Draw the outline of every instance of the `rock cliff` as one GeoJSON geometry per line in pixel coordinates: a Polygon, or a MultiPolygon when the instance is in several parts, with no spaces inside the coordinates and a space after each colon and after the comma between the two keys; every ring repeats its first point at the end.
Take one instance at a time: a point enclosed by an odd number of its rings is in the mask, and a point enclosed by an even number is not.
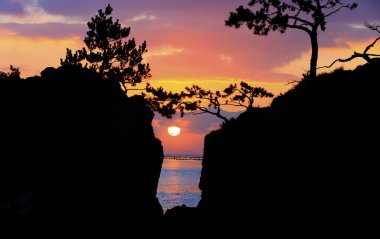
{"type": "Polygon", "coordinates": [[[127,98],[117,83],[100,79],[98,75],[86,69],[77,67],[65,66],[57,69],[47,68],[39,76],[21,80],[0,80],[1,138],[0,181],[0,218],[18,221],[28,221],[46,227],[46,223],[53,226],[61,226],[65,228],[88,225],[91,229],[96,229],[97,225],[124,224],[123,228],[132,220],[145,222],[158,220],[162,215],[162,209],[156,197],[156,193],[163,157],[163,149],[160,141],[155,137],[151,123],[154,115],[152,111],[146,106],[143,98],[137,96],[127,98]]]}
{"type": "Polygon", "coordinates": [[[369,65],[360,66],[353,71],[337,70],[333,73],[320,75],[316,81],[303,81],[288,92],[276,98],[270,107],[252,110],[244,113],[221,128],[207,135],[205,140],[203,166],[200,187],[202,191],[202,199],[198,206],[207,222],[234,224],[243,225],[253,233],[263,232],[283,234],[287,231],[301,233],[305,231],[322,233],[332,229],[336,232],[349,229],[356,228],[361,224],[370,223],[366,214],[374,209],[376,196],[374,192],[377,167],[374,160],[377,146],[374,139],[378,137],[378,115],[379,99],[378,94],[380,61],[369,65]]]}

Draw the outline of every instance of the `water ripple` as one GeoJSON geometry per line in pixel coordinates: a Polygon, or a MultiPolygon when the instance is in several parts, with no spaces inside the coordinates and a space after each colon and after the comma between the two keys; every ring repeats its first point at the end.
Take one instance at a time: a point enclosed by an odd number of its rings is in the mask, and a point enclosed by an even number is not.
{"type": "Polygon", "coordinates": [[[162,168],[158,187],[157,192],[157,196],[162,206],[165,211],[170,208],[184,204],[190,207],[196,207],[200,199],[200,191],[198,187],[201,171],[202,165],[200,160],[171,160],[165,159],[162,168]]]}

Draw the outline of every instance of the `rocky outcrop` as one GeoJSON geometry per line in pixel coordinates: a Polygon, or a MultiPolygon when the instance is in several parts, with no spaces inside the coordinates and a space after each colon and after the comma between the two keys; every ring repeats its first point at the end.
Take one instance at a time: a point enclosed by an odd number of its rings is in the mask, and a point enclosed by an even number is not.
{"type": "Polygon", "coordinates": [[[0,217],[7,219],[40,221],[45,228],[46,223],[67,228],[77,225],[87,225],[94,229],[98,225],[117,224],[130,225],[126,222],[141,220],[145,223],[157,220],[162,216],[162,209],[156,197],[156,193],[163,157],[163,149],[160,141],[155,137],[151,124],[154,114],[145,104],[144,99],[138,96],[127,98],[116,82],[102,80],[95,73],[83,68],[66,66],[56,69],[47,67],[40,76],[17,81],[6,80],[0,82],[1,135],[0,198],[0,217]]]}
{"type": "Polygon", "coordinates": [[[305,231],[322,233],[329,229],[342,230],[368,222],[366,213],[373,210],[376,198],[373,190],[377,173],[373,155],[377,155],[376,144],[373,139],[377,137],[379,117],[377,111],[379,104],[378,90],[380,70],[379,63],[359,67],[353,71],[338,70],[330,74],[320,75],[316,81],[303,81],[285,94],[277,97],[269,108],[257,109],[244,113],[220,129],[207,135],[205,139],[203,166],[200,187],[202,191],[202,199],[198,206],[208,221],[246,225],[251,232],[256,233],[264,231],[283,234],[287,231],[301,233],[305,231]]]}

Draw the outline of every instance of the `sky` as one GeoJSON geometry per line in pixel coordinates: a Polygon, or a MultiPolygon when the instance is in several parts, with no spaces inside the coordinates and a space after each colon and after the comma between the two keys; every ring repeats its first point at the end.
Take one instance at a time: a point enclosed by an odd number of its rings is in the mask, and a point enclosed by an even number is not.
{"type": "MultiPolygon", "coordinates": [[[[244,80],[256,86],[262,86],[276,95],[284,92],[291,87],[288,83],[299,79],[308,69],[310,53],[309,37],[303,32],[290,30],[284,34],[272,33],[265,37],[256,36],[246,28],[237,29],[226,27],[224,23],[230,12],[235,10],[239,5],[247,5],[248,0],[98,0],[67,0],[63,1],[47,0],[0,0],[0,71],[8,71],[10,64],[20,68],[22,77],[37,75],[48,66],[58,67],[61,59],[65,56],[66,48],[81,49],[84,45],[83,41],[87,28],[86,23],[96,14],[98,9],[105,8],[109,2],[114,9],[113,16],[119,19],[123,26],[131,28],[131,35],[140,45],[145,40],[149,49],[144,60],[150,64],[152,77],[149,81],[153,86],[161,86],[169,90],[178,91],[195,83],[212,90],[222,90],[230,84],[244,80]]],[[[362,51],[377,35],[362,26],[365,21],[380,23],[380,0],[357,0],[359,7],[353,11],[343,10],[329,19],[326,31],[319,34],[320,48],[319,66],[327,65],[337,58],[350,56],[355,51],[362,51]]],[[[165,154],[181,153],[202,155],[204,135],[219,126],[221,121],[211,115],[189,115],[182,118],[175,116],[171,121],[156,115],[153,124],[156,136],[163,142],[165,154]],[[167,126],[177,126],[182,128],[181,134],[176,137],[168,136],[167,126]]],[[[335,65],[350,69],[364,62],[358,60],[348,63],[335,65]]],[[[266,106],[270,104],[270,99],[257,99],[255,105],[266,106]]],[[[241,108],[228,108],[227,111],[241,111],[241,108]]],[[[239,113],[226,113],[227,115],[236,117],[239,113]]],[[[373,52],[380,52],[378,44],[373,52]]]]}

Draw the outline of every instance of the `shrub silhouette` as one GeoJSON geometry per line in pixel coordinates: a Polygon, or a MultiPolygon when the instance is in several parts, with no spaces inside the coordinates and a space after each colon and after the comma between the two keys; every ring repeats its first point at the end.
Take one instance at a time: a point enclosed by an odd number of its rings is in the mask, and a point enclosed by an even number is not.
{"type": "Polygon", "coordinates": [[[0,80],[18,80],[22,79],[20,77],[20,73],[19,68],[15,67],[14,68],[11,64],[10,68],[10,72],[4,72],[0,71],[0,80]]]}

